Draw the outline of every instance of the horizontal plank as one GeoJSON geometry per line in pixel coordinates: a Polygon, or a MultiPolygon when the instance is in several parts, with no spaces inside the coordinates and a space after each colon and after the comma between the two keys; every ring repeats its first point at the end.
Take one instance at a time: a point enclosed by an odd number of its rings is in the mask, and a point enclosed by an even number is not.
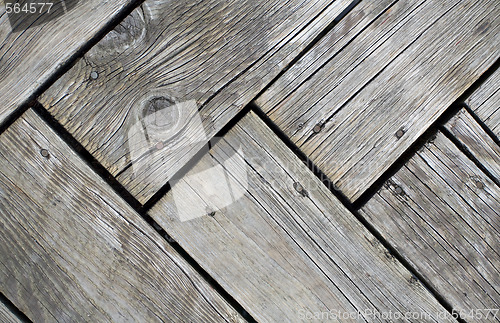
{"type": "Polygon", "coordinates": [[[150,211],[151,216],[214,278],[259,321],[306,321],[307,317],[329,312],[344,318],[351,313],[360,313],[358,321],[382,321],[369,313],[374,311],[403,313],[418,312],[430,315],[424,321],[436,321],[436,314],[446,312],[433,297],[357,220],[254,113],[250,112],[213,147],[208,154],[199,160],[185,176],[175,182],[171,190],[150,211]]]}
{"type": "MultiPolygon", "coordinates": [[[[500,202],[500,188],[483,173],[449,140],[440,132],[437,137],[420,150],[403,168],[398,171],[362,209],[361,213],[431,285],[455,310],[486,315],[487,309],[498,309],[500,305],[500,214],[498,206],[500,202]]],[[[493,311],[487,320],[479,320],[479,315],[472,317],[464,317],[466,321],[498,321],[500,316],[493,317],[493,311]]]]}
{"type": "Polygon", "coordinates": [[[480,88],[473,93],[467,100],[468,104],[474,112],[495,134],[499,139],[500,137],[500,69],[497,69],[480,87],[480,88]]]}
{"type": "Polygon", "coordinates": [[[40,101],[61,124],[143,204],[161,187],[204,145],[249,102],[327,26],[350,4],[352,0],[320,0],[308,1],[298,0],[257,2],[236,0],[222,2],[214,0],[173,2],[149,0],[132,13],[124,22],[108,35],[41,97],[40,101]]]}
{"type": "Polygon", "coordinates": [[[65,64],[109,23],[121,13],[133,0],[108,1],[92,0],[80,1],[76,0],[51,2],[56,4],[52,7],[52,12],[46,13],[44,8],[39,8],[44,14],[27,14],[22,12],[16,15],[12,13],[8,14],[5,7],[6,3],[39,3],[31,1],[25,0],[21,1],[4,1],[0,9],[0,94],[0,125],[10,115],[24,103],[33,98],[34,94],[65,64]],[[66,4],[66,9],[62,12],[61,3],[66,4]]]}
{"type": "Polygon", "coordinates": [[[449,133],[457,139],[464,149],[465,149],[494,177],[497,184],[500,184],[500,148],[497,144],[476,121],[467,110],[461,109],[451,120],[444,125],[444,128],[449,131],[449,133]]]}
{"type": "Polygon", "coordinates": [[[0,228],[0,291],[34,322],[57,321],[103,322],[108,321],[236,321],[242,319],[167,242],[121,199],[30,109],[0,136],[0,228]]]}
{"type": "Polygon", "coordinates": [[[399,1],[384,12],[346,45],[335,48],[328,41],[321,42],[303,58],[304,62],[318,60],[324,64],[314,63],[321,68],[314,70],[298,84],[286,81],[302,73],[301,61],[282,76],[285,80],[278,83],[257,99],[257,103],[263,110],[331,180],[350,201],[357,200],[445,110],[453,102],[499,58],[500,40],[497,36],[500,31],[500,24],[496,23],[499,12],[498,1],[399,1]]]}
{"type": "Polygon", "coordinates": [[[19,323],[21,322],[17,316],[11,311],[1,302],[0,303],[0,322],[9,323],[19,323]]]}

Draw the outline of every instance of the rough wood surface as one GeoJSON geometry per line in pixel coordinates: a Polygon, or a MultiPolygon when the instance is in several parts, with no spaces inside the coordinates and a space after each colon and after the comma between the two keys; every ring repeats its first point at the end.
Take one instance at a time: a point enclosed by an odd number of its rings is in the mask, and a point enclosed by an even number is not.
{"type": "Polygon", "coordinates": [[[490,174],[495,178],[495,183],[500,184],[500,148],[497,144],[476,121],[467,110],[461,109],[459,113],[455,116],[447,123],[444,126],[460,143],[477,161],[483,165],[490,174]]]}
{"type": "Polygon", "coordinates": [[[211,321],[236,321],[241,318],[160,236],[121,199],[37,116],[30,110],[0,136],[0,226],[0,291],[34,322],[75,321],[81,322],[164,321],[206,322],[211,321]]]}
{"type": "Polygon", "coordinates": [[[141,202],[145,202],[177,172],[193,155],[249,102],[342,11],[350,4],[351,0],[280,1],[276,0],[263,2],[236,0],[223,2],[214,0],[193,1],[148,0],[128,17],[122,24],[105,38],[40,98],[42,104],[141,202]],[[169,131],[173,123],[178,125],[179,132],[170,132],[158,150],[155,143],[149,140],[150,132],[169,131]],[[141,125],[141,119],[156,112],[167,114],[163,123],[156,121],[155,125],[141,125]],[[147,139],[142,146],[133,148],[131,138],[143,128],[147,139]],[[188,118],[179,118],[182,109],[192,110],[188,118]],[[137,150],[141,153],[130,153],[137,150]]]}
{"type": "Polygon", "coordinates": [[[500,56],[499,20],[500,12],[498,1],[458,1],[431,0],[427,1],[399,1],[390,8],[345,46],[336,47],[327,41],[321,42],[302,61],[320,61],[324,66],[317,62],[308,76],[299,76],[304,68],[300,62],[286,73],[281,81],[272,86],[257,102],[269,116],[312,160],[336,185],[352,201],[356,200],[427,128],[458,97],[500,56]],[[301,82],[289,82],[297,77],[301,82]]]}
{"type": "Polygon", "coordinates": [[[19,323],[21,322],[14,313],[12,313],[1,301],[0,303],[0,322],[5,323],[19,323]]]}
{"type": "Polygon", "coordinates": [[[489,319],[480,320],[478,315],[473,317],[469,316],[471,310],[477,310],[484,315],[487,309],[498,309],[500,305],[500,220],[499,215],[500,189],[440,132],[435,139],[423,148],[400,170],[395,174],[373,198],[362,208],[361,213],[438,292],[458,311],[465,311],[467,322],[498,321],[500,317],[497,312],[496,320],[490,315],[489,319]]]}
{"type": "MultiPolygon", "coordinates": [[[[81,1],[71,0],[66,2],[76,3],[72,9],[63,15],[38,25],[34,24],[19,30],[13,30],[16,24],[12,25],[5,8],[5,0],[0,6],[0,125],[17,108],[31,98],[38,89],[64,64],[108,23],[122,11],[131,0],[106,1],[94,0],[81,1]]],[[[55,5],[52,10],[57,10],[55,5]]],[[[39,20],[44,20],[42,15],[39,20]]],[[[23,24],[22,19],[19,23],[23,24]]]]}
{"type": "MultiPolygon", "coordinates": [[[[412,311],[426,313],[437,319],[435,314],[444,311],[428,291],[388,252],[326,188],[309,170],[264,124],[257,116],[250,112],[231,130],[184,176],[150,212],[151,216],[171,234],[185,250],[259,321],[267,322],[284,321],[307,321],[307,316],[330,312],[338,315],[361,314],[356,320],[372,322],[385,321],[370,315],[369,311],[406,313],[412,311]]],[[[333,315],[319,320],[334,319],[333,315]]],[[[349,321],[341,315],[339,321],[349,321]]],[[[429,318],[420,321],[434,321],[429,318]]]]}
{"type": "Polygon", "coordinates": [[[497,69],[491,77],[477,90],[468,98],[467,103],[485,124],[495,133],[498,138],[500,138],[500,69],[497,69]]]}

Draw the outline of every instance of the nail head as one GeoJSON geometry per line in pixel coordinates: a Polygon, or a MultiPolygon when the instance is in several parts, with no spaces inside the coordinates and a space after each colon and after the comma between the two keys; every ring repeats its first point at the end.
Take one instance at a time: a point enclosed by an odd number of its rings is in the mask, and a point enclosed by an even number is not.
{"type": "Polygon", "coordinates": [[[396,136],[399,140],[399,138],[403,137],[403,136],[405,132],[403,129],[399,129],[396,133],[396,136]]]}
{"type": "Polygon", "coordinates": [[[158,142],[156,145],[156,149],[159,150],[163,149],[164,147],[164,146],[163,142],[158,142]]]}
{"type": "Polygon", "coordinates": [[[398,185],[395,189],[395,192],[400,195],[401,194],[403,193],[403,189],[399,186],[398,185]]]}
{"type": "Polygon", "coordinates": [[[41,149],[40,154],[44,157],[46,158],[49,157],[49,153],[48,150],[44,149],[41,149]]]}
{"type": "Polygon", "coordinates": [[[476,187],[479,189],[484,189],[484,184],[480,181],[476,181],[476,187]]]}
{"type": "Polygon", "coordinates": [[[313,129],[314,134],[315,133],[319,133],[321,131],[322,127],[322,125],[318,123],[318,124],[315,125],[313,129]]]}
{"type": "Polygon", "coordinates": [[[99,75],[96,71],[92,71],[90,75],[91,78],[95,80],[96,79],[97,79],[99,75]]]}

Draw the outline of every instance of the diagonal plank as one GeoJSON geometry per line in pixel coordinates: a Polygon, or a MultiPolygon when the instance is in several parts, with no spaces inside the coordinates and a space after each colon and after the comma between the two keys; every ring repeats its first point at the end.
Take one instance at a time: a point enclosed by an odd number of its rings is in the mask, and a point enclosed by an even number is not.
{"type": "Polygon", "coordinates": [[[0,322],[11,323],[16,323],[21,322],[17,316],[13,313],[1,302],[0,303],[0,322]]]}
{"type": "Polygon", "coordinates": [[[454,116],[451,120],[444,125],[445,129],[458,140],[461,145],[494,177],[497,184],[500,184],[500,148],[498,145],[475,120],[466,109],[461,109],[458,114],[454,116]]]}
{"type": "Polygon", "coordinates": [[[30,109],[0,136],[0,229],[0,291],[34,322],[53,321],[103,322],[108,321],[188,321],[195,322],[218,321],[237,321],[242,319],[184,260],[121,199],[30,109]]]}
{"type": "Polygon", "coordinates": [[[489,127],[498,138],[500,138],[500,69],[497,69],[488,79],[485,83],[468,98],[467,103],[478,117],[489,127]]]}
{"type": "Polygon", "coordinates": [[[52,87],[41,96],[40,101],[61,124],[143,204],[161,187],[211,138],[249,102],[327,26],[352,2],[347,0],[281,1],[275,0],[262,2],[235,0],[222,2],[213,0],[172,2],[167,0],[159,1],[148,0],[128,17],[119,27],[109,34],[52,87]],[[152,139],[163,131],[167,139],[160,143],[152,139]],[[155,113],[164,115],[162,120],[151,121],[155,113]],[[142,143],[137,137],[146,138],[142,143]]]}
{"type": "Polygon", "coordinates": [[[34,1],[3,1],[0,5],[0,124],[19,107],[28,100],[65,64],[90,40],[98,34],[102,29],[122,12],[133,1],[129,0],[108,1],[92,0],[79,1],[75,0],[66,0],[67,14],[62,14],[59,4],[62,1],[50,1],[55,4],[48,15],[42,7],[44,14],[36,17],[21,13],[20,19],[13,20],[6,11],[5,4],[17,2],[24,3],[34,1]]]}
{"type": "Polygon", "coordinates": [[[150,211],[151,216],[221,284],[257,321],[304,321],[323,314],[321,321],[331,320],[349,321],[345,315],[352,313],[351,320],[374,322],[383,320],[370,314],[375,312],[420,313],[422,322],[437,320],[437,313],[446,313],[424,286],[396,260],[387,251],[326,188],[256,115],[250,112],[212,148],[150,211]]]}
{"type": "Polygon", "coordinates": [[[361,213],[444,298],[456,310],[466,314],[464,318],[467,322],[480,321],[500,321],[500,314],[486,309],[498,309],[500,305],[500,242],[500,222],[498,206],[500,202],[500,189],[442,134],[438,133],[437,137],[420,150],[404,167],[395,174],[373,198],[362,208],[361,213]],[[483,316],[489,314],[489,318],[483,316]],[[492,317],[496,314],[496,320],[492,317]]]}
{"type": "Polygon", "coordinates": [[[366,190],[442,113],[453,102],[499,58],[500,38],[499,1],[447,1],[429,0],[425,1],[400,1],[387,10],[345,47],[336,47],[327,41],[318,43],[313,50],[293,67],[258,99],[257,103],[268,115],[332,181],[349,200],[353,201],[360,197],[366,190]],[[325,62],[320,69],[311,71],[312,75],[301,76],[302,82],[289,82],[303,71],[302,62],[317,61],[325,62]]]}

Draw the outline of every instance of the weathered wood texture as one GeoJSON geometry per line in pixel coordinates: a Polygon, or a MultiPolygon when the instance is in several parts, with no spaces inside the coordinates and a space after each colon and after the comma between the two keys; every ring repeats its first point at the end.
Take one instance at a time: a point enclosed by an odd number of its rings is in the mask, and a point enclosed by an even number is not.
{"type": "Polygon", "coordinates": [[[365,311],[396,312],[419,311],[432,315],[444,311],[428,291],[388,252],[326,188],[292,152],[253,113],[249,113],[214,146],[167,194],[150,212],[151,216],[171,234],[197,261],[208,272],[259,321],[301,321],[314,313],[331,311],[341,315],[360,312],[359,321],[380,321],[365,311]]]}
{"type": "Polygon", "coordinates": [[[0,303],[0,322],[5,323],[19,323],[21,322],[14,313],[12,313],[1,301],[0,303]]]}
{"type": "MultiPolygon", "coordinates": [[[[81,1],[72,0],[68,2],[76,3],[73,9],[57,18],[38,25],[33,24],[28,28],[14,31],[4,5],[0,5],[0,125],[17,108],[31,98],[38,89],[64,64],[108,23],[122,11],[126,5],[130,4],[131,0],[106,1],[94,0],[81,1]]],[[[56,5],[52,10],[56,10],[56,5]]],[[[42,16],[39,20],[44,20],[42,16]]],[[[18,23],[23,24],[22,20],[18,23]]]]}
{"type": "MultiPolygon", "coordinates": [[[[399,1],[385,12],[347,44],[331,42],[334,32],[317,45],[259,98],[256,102],[282,130],[287,134],[336,185],[352,201],[356,200],[428,127],[459,96],[499,57],[500,39],[499,2],[494,0],[486,1],[452,1],[431,0],[427,1],[399,1]]],[[[379,0],[369,4],[383,3],[379,0]]]]}
{"type": "MultiPolygon", "coordinates": [[[[500,220],[499,215],[500,189],[442,134],[438,133],[437,137],[420,150],[402,169],[398,171],[362,209],[361,213],[436,290],[457,310],[480,310],[482,314],[486,314],[485,309],[498,309],[500,305],[500,242],[500,220]]],[[[480,320],[478,316],[466,317],[466,321],[495,321],[490,314],[489,320],[480,320]]]]}
{"type": "Polygon", "coordinates": [[[107,36],[40,98],[42,104],[141,202],[145,202],[179,170],[203,145],[250,101],[352,1],[317,0],[313,1],[291,0],[286,2],[275,0],[262,2],[237,0],[229,1],[160,1],[148,0],[122,23],[116,30],[107,36]],[[153,132],[168,131],[176,126],[177,132],[170,131],[157,150],[155,141],[149,140],[153,132]],[[163,124],[157,120],[141,127],[141,120],[156,112],[164,115],[163,124]],[[147,138],[139,149],[133,139],[136,127],[144,130],[138,131],[147,138]],[[88,77],[93,71],[97,72],[95,80],[88,77]],[[141,153],[130,153],[137,150],[141,153]]]}
{"type": "Polygon", "coordinates": [[[463,148],[467,150],[477,161],[483,165],[490,174],[494,177],[497,184],[500,184],[500,148],[497,144],[476,121],[467,110],[461,109],[457,115],[444,125],[444,128],[459,141],[463,148]]]}
{"type": "Polygon", "coordinates": [[[500,138],[500,69],[497,69],[491,77],[477,90],[468,98],[467,103],[485,124],[500,138]]]}
{"type": "Polygon", "coordinates": [[[237,313],[151,228],[122,200],[37,116],[30,110],[11,126],[0,138],[0,229],[0,291],[34,322],[55,321],[101,322],[142,321],[182,321],[197,322],[239,320],[237,313]],[[41,149],[47,149],[48,157],[42,156],[41,149]]]}

